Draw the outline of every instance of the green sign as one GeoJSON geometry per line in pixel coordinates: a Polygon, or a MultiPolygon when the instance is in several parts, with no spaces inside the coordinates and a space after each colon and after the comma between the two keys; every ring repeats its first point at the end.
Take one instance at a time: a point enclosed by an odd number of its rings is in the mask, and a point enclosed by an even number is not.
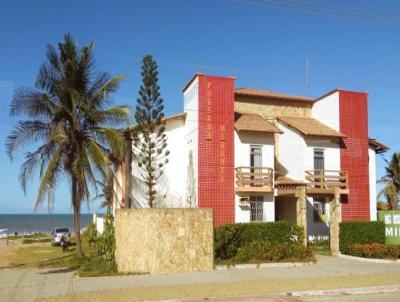
{"type": "Polygon", "coordinates": [[[378,211],[378,218],[380,221],[384,221],[385,225],[385,227],[386,243],[391,244],[400,244],[400,211],[378,211]]]}

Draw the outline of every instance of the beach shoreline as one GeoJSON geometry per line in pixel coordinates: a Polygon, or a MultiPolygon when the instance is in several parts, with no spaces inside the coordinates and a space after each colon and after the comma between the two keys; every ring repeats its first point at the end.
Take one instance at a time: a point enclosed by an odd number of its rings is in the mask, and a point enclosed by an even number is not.
{"type": "MultiPolygon", "coordinates": [[[[56,228],[68,228],[71,232],[75,231],[73,220],[73,214],[0,214],[0,238],[3,238],[17,234],[20,235],[30,235],[40,233],[45,234],[49,234],[56,228]]],[[[87,227],[87,225],[93,221],[93,214],[81,214],[81,231],[87,227]]]]}

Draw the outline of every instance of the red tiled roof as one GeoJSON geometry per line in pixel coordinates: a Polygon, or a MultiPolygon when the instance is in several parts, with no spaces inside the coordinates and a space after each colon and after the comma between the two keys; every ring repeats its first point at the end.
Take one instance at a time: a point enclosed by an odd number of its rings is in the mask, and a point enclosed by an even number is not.
{"type": "Polygon", "coordinates": [[[376,153],[380,154],[386,152],[391,149],[390,148],[382,143],[373,138],[369,138],[369,145],[375,149],[376,153]]]}
{"type": "Polygon", "coordinates": [[[240,131],[252,131],[256,132],[273,133],[281,133],[281,131],[275,126],[262,117],[258,115],[254,114],[242,114],[237,120],[235,123],[235,130],[240,131]]]}
{"type": "Polygon", "coordinates": [[[297,130],[301,133],[306,136],[330,137],[342,138],[346,136],[344,134],[333,129],[313,118],[293,117],[278,117],[278,121],[279,120],[291,127],[297,130]]]}

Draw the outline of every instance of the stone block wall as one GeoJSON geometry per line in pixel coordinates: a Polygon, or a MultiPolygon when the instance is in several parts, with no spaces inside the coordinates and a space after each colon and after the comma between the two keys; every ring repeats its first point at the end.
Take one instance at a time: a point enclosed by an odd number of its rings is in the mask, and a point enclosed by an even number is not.
{"type": "Polygon", "coordinates": [[[115,216],[115,226],[116,248],[115,257],[119,273],[156,273],[212,270],[214,257],[213,252],[213,209],[188,209],[154,208],[152,209],[117,209],[115,216]]]}

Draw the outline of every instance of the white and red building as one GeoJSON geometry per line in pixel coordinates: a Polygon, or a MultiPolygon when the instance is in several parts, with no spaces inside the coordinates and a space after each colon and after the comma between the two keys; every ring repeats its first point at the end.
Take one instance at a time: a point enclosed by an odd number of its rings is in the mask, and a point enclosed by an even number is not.
{"type": "MultiPolygon", "coordinates": [[[[329,202],[336,191],[340,193],[342,221],[355,220],[376,220],[376,191],[375,154],[387,151],[387,147],[368,136],[368,93],[336,89],[316,99],[247,88],[234,88],[234,78],[196,74],[183,89],[184,109],[182,113],[165,118],[168,140],[169,162],[165,169],[165,182],[162,186],[166,196],[164,207],[187,207],[214,208],[215,225],[230,222],[270,221],[285,220],[296,222],[296,187],[305,186],[307,205],[307,229],[310,240],[315,236],[327,236],[329,232],[329,202]]],[[[131,192],[133,207],[145,206],[140,193],[133,182],[131,192]]],[[[115,207],[124,206],[123,192],[115,207]]],[[[125,181],[122,176],[123,187],[125,181]]]]}

